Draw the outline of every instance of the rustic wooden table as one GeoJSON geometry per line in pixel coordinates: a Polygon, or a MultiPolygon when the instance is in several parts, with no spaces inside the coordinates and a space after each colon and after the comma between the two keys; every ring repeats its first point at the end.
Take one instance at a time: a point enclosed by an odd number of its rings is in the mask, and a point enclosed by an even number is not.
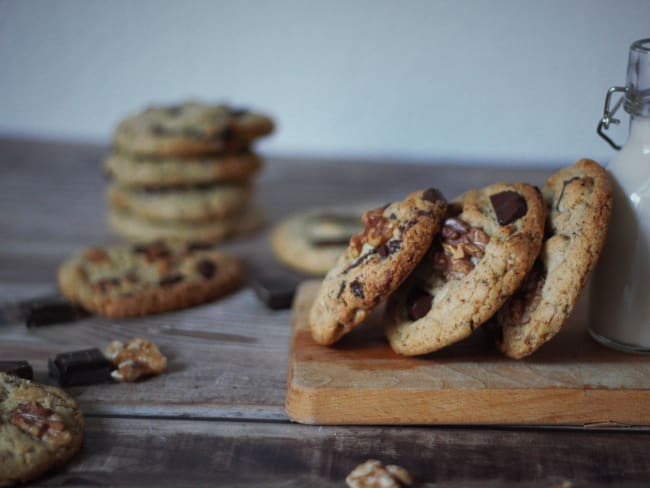
{"type": "MultiPolygon", "coordinates": [[[[47,359],[58,353],[90,347],[103,347],[111,340],[143,335],[153,339],[169,357],[169,373],[145,382],[70,388],[69,392],[78,399],[86,418],[85,443],[80,453],[65,468],[33,483],[40,486],[227,486],[314,487],[344,486],[345,475],[357,464],[371,457],[406,467],[421,486],[519,486],[550,487],[568,479],[576,486],[647,486],[650,482],[650,432],[644,429],[470,427],[466,426],[324,427],[304,426],[290,422],[284,411],[285,390],[290,336],[290,311],[269,311],[257,300],[249,286],[224,300],[185,311],[135,319],[113,320],[95,317],[69,324],[27,329],[22,323],[0,325],[0,359],[27,359],[34,365],[36,379],[47,382],[47,359]]],[[[57,266],[68,255],[83,246],[117,240],[106,230],[101,163],[106,147],[0,138],[0,303],[53,293],[57,266]]],[[[361,201],[389,201],[422,186],[437,186],[450,196],[467,189],[499,180],[523,180],[541,184],[550,170],[520,170],[449,165],[404,165],[271,159],[258,182],[259,201],[266,207],[271,225],[284,216],[305,206],[361,201]]],[[[221,246],[245,259],[249,274],[278,268],[268,245],[268,227],[264,233],[221,246]]]]}

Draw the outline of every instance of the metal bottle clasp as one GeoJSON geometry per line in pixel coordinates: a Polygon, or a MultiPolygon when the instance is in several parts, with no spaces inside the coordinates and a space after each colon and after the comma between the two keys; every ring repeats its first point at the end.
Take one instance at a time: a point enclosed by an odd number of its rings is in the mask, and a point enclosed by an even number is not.
{"type": "Polygon", "coordinates": [[[614,115],[623,103],[625,97],[623,95],[610,110],[610,104],[613,94],[617,92],[626,93],[627,89],[626,87],[610,87],[605,98],[603,117],[601,118],[597,127],[597,133],[616,150],[620,150],[622,146],[615,143],[609,136],[605,134],[604,130],[608,130],[611,123],[616,125],[620,123],[620,119],[614,118],[614,115]]]}

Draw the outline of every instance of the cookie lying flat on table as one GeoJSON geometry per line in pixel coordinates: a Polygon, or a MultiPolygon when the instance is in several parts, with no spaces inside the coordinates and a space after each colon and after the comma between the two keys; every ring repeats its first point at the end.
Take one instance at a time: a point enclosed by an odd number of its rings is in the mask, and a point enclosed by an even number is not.
{"type": "Polygon", "coordinates": [[[526,184],[495,184],[483,189],[467,192],[450,204],[448,214],[441,232],[434,240],[430,250],[412,275],[388,301],[386,335],[394,352],[405,355],[417,355],[432,352],[467,337],[479,326],[490,318],[519,286],[526,274],[531,268],[541,246],[546,212],[542,196],[536,188],[526,184]]]}
{"type": "Polygon", "coordinates": [[[500,329],[497,339],[499,349],[507,356],[517,359],[530,355],[557,333],[572,311],[589,274],[595,265],[605,240],[612,205],[611,184],[608,173],[594,161],[583,158],[571,166],[551,175],[543,190],[549,213],[547,222],[546,237],[541,253],[521,287],[498,313],[497,322],[500,329]]]}
{"type": "Polygon", "coordinates": [[[335,265],[337,260],[347,247],[351,237],[362,229],[361,218],[365,210],[374,207],[370,205],[352,205],[338,207],[318,208],[294,214],[284,220],[274,229],[271,239],[273,252],[277,258],[287,265],[300,271],[320,275],[324,275],[335,265]]]}
{"type": "Polygon", "coordinates": [[[154,220],[143,218],[130,212],[112,207],[108,215],[109,224],[114,231],[131,241],[144,241],[162,239],[196,240],[212,242],[218,242],[232,237],[245,235],[254,232],[264,225],[265,221],[264,214],[260,208],[254,206],[245,208],[238,213],[223,219],[191,222],[154,220]]]}
{"type": "Polygon", "coordinates": [[[171,156],[185,156],[238,151],[248,146],[253,139],[272,133],[274,126],[272,120],[265,115],[223,105],[209,105],[196,102],[187,102],[179,105],[150,107],[139,113],[123,120],[116,129],[114,139],[116,146],[132,154],[171,156]]]}
{"type": "Polygon", "coordinates": [[[142,189],[113,184],[108,187],[107,194],[111,205],[148,219],[158,220],[201,221],[226,218],[238,213],[242,207],[247,205],[251,197],[251,183],[239,183],[223,182],[207,184],[173,187],[153,187],[142,189]]]}
{"type": "Polygon", "coordinates": [[[11,375],[0,373],[0,486],[6,486],[34,479],[50,469],[64,464],[80,449],[83,436],[83,417],[76,402],[63,391],[55,387],[39,385],[11,375]]]}
{"type": "Polygon", "coordinates": [[[119,245],[103,248],[88,248],[67,261],[60,267],[58,275],[59,285],[64,296],[89,310],[111,317],[123,317],[159,313],[201,304],[233,291],[241,284],[243,273],[241,263],[234,257],[190,243],[170,243],[159,241],[147,244],[119,245]]]}
{"type": "Polygon", "coordinates": [[[107,174],[117,182],[125,186],[154,187],[200,184],[221,181],[248,181],[262,168],[262,160],[253,153],[245,152],[229,155],[187,158],[145,158],[131,155],[121,151],[114,151],[105,161],[104,166],[107,174]]]}
{"type": "Polygon", "coordinates": [[[429,247],[433,236],[437,232],[446,210],[446,201],[436,189],[410,193],[405,200],[366,212],[363,217],[365,227],[362,232],[352,237],[349,245],[336,264],[328,273],[323,282],[310,312],[310,324],[312,336],[316,342],[326,345],[333,343],[363,321],[372,310],[392,293],[412,271],[429,247]]]}

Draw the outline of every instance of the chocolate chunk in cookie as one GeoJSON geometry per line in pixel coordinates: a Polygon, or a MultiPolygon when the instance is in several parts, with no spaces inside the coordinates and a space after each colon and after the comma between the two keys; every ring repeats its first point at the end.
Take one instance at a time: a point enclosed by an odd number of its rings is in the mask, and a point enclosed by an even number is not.
{"type": "Polygon", "coordinates": [[[514,191],[504,191],[490,196],[490,200],[500,225],[509,225],[525,215],[527,212],[527,204],[525,199],[518,193],[514,191]]]}
{"type": "Polygon", "coordinates": [[[339,258],[336,264],[327,274],[310,313],[311,336],[320,344],[332,344],[363,321],[371,311],[386,299],[408,276],[426,252],[445,215],[446,203],[437,190],[432,189],[411,193],[405,200],[368,211],[363,216],[363,230],[351,238],[349,246],[339,258]]]}
{"type": "Polygon", "coordinates": [[[387,321],[386,334],[393,349],[399,354],[414,355],[429,353],[465,338],[493,315],[520,284],[532,266],[541,246],[546,212],[541,195],[534,187],[524,184],[496,184],[483,189],[467,192],[451,204],[442,228],[423,259],[413,273],[389,300],[387,308],[387,321]]]}

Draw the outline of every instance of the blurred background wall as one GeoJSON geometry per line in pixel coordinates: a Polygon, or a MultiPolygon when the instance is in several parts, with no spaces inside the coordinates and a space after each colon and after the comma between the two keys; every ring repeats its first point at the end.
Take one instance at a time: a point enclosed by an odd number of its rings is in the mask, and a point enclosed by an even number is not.
{"type": "Polygon", "coordinates": [[[608,86],[624,84],[628,45],[637,38],[650,37],[650,0],[357,1],[149,0],[88,1],[84,0],[37,1],[0,0],[0,134],[108,142],[114,125],[123,116],[152,102],[172,102],[189,97],[255,107],[271,113],[278,119],[279,132],[262,146],[265,153],[335,157],[398,158],[425,161],[439,159],[510,164],[560,164],[584,155],[607,161],[613,152],[594,133],[608,86]]]}

